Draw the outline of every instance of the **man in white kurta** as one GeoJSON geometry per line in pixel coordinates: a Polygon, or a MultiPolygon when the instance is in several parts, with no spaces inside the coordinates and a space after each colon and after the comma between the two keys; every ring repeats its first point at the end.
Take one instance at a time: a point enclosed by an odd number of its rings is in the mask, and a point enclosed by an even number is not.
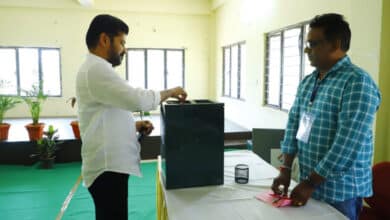
{"type": "Polygon", "coordinates": [[[88,30],[86,40],[89,51],[85,61],[79,69],[76,82],[76,88],[82,144],[82,173],[84,184],[88,189],[94,199],[96,219],[127,219],[127,192],[129,175],[140,176],[140,145],[137,140],[137,131],[149,135],[154,126],[148,121],[141,121],[135,122],[131,112],[136,111],[148,111],[156,109],[160,102],[170,97],[174,97],[184,101],[187,95],[185,91],[179,87],[159,92],[131,87],[128,82],[119,77],[113,67],[120,64],[126,52],[125,43],[125,38],[128,33],[128,26],[118,18],[108,15],[98,15],[93,20],[88,30]]]}

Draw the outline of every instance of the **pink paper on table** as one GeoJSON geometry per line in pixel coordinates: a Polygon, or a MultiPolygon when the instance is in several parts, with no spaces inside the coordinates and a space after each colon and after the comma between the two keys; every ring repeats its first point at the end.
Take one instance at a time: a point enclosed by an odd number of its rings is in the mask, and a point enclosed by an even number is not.
{"type": "Polygon", "coordinates": [[[269,192],[264,192],[259,194],[255,196],[257,199],[265,202],[274,206],[275,207],[282,207],[289,206],[291,203],[291,199],[290,199],[286,196],[279,195],[275,194],[271,191],[267,191],[269,192]]]}

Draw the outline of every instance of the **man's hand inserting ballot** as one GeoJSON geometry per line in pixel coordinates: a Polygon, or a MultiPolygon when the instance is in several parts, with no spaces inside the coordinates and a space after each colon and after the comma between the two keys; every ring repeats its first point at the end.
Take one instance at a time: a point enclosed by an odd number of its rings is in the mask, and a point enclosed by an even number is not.
{"type": "Polygon", "coordinates": [[[187,96],[187,94],[184,89],[180,87],[177,87],[173,89],[171,97],[176,98],[181,102],[184,102],[186,100],[187,96]]]}
{"type": "Polygon", "coordinates": [[[179,87],[176,87],[171,89],[165,90],[160,92],[161,99],[161,103],[162,102],[169,98],[175,98],[179,100],[181,102],[185,102],[186,98],[187,98],[187,94],[185,90],[183,88],[179,87]]]}

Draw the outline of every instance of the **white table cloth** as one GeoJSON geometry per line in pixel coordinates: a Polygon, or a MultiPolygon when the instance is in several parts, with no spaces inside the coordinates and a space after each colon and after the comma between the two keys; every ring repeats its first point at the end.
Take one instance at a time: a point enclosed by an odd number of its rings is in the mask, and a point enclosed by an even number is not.
{"type": "MultiPolygon", "coordinates": [[[[312,199],[303,207],[289,207],[277,208],[256,199],[255,195],[269,190],[272,183],[272,179],[278,175],[278,170],[273,167],[251,151],[244,150],[225,152],[224,171],[224,185],[216,186],[197,187],[171,190],[166,190],[163,185],[160,177],[157,184],[161,192],[160,204],[164,207],[157,208],[165,209],[162,213],[167,214],[168,220],[215,220],[219,219],[224,220],[284,220],[288,219],[301,220],[330,220],[347,219],[345,216],[329,205],[323,202],[312,199]],[[240,163],[249,164],[249,180],[248,184],[238,184],[234,182],[234,166],[240,163]]],[[[297,183],[292,183],[290,190],[297,183]]],[[[164,215],[157,217],[164,220],[164,215]]],[[[161,164],[159,159],[159,176],[161,164]]],[[[161,213],[160,209],[157,213],[161,213]]]]}

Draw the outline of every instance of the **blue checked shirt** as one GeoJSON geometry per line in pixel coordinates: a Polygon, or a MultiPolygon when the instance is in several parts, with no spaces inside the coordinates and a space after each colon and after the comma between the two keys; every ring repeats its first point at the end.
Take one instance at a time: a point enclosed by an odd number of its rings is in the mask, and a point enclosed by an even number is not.
{"type": "Polygon", "coordinates": [[[300,180],[304,179],[314,171],[327,180],[314,190],[312,197],[316,199],[328,202],[343,201],[357,197],[367,197],[372,195],[372,180],[371,165],[373,150],[373,142],[372,127],[375,114],[379,106],[381,97],[377,86],[365,71],[351,63],[349,57],[345,56],[331,68],[322,80],[317,82],[318,88],[313,103],[309,105],[319,72],[317,70],[303,79],[299,86],[296,98],[290,112],[284,139],[281,148],[284,154],[297,154],[300,167],[300,180]],[[312,113],[315,117],[307,143],[297,140],[296,136],[299,126],[300,118],[304,112],[312,113]]]}

